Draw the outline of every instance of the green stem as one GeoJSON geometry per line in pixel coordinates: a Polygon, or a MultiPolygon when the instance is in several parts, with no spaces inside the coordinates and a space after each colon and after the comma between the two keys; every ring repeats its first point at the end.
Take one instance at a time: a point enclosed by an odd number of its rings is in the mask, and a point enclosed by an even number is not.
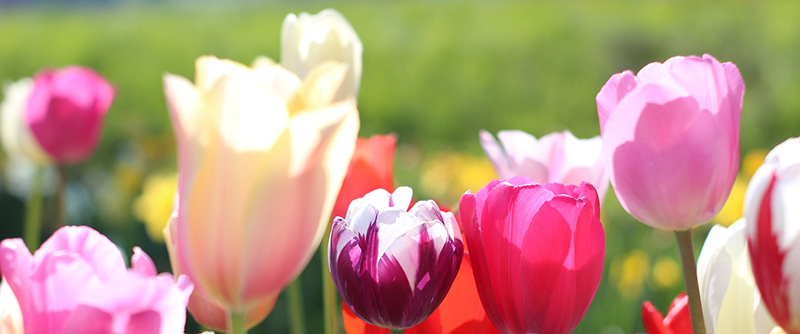
{"type": "Polygon", "coordinates": [[[328,250],[327,248],[330,236],[330,229],[330,224],[327,228],[320,245],[319,252],[322,268],[322,282],[324,325],[324,334],[338,334],[338,317],[340,313],[337,301],[337,291],[331,276],[329,267],[328,250]]]}
{"type": "Polygon", "coordinates": [[[33,185],[29,192],[26,205],[24,231],[23,235],[25,243],[32,252],[38,249],[40,244],[42,224],[43,190],[44,166],[37,166],[34,175],[33,185]]]}
{"type": "Polygon", "coordinates": [[[298,278],[287,287],[286,294],[288,301],[289,314],[292,334],[305,334],[306,332],[304,315],[303,310],[303,300],[300,279],[298,278]]]}
{"type": "Polygon", "coordinates": [[[391,334],[402,334],[404,333],[404,329],[397,329],[391,328],[393,329],[390,329],[391,334]]]}
{"type": "Polygon", "coordinates": [[[59,174],[59,178],[57,187],[54,199],[55,219],[55,225],[53,229],[56,230],[61,227],[66,225],[65,197],[66,188],[66,184],[68,180],[68,175],[66,166],[58,165],[57,169],[59,174]]]}
{"type": "Polygon", "coordinates": [[[229,334],[247,334],[246,323],[246,312],[235,312],[229,310],[227,314],[227,323],[228,327],[226,333],[229,334]]]}
{"type": "Polygon", "coordinates": [[[694,334],[705,334],[705,327],[703,315],[702,304],[700,297],[699,287],[697,277],[695,257],[691,237],[691,230],[675,231],[675,233],[680,254],[686,290],[689,300],[689,305],[693,331],[694,334]]]}

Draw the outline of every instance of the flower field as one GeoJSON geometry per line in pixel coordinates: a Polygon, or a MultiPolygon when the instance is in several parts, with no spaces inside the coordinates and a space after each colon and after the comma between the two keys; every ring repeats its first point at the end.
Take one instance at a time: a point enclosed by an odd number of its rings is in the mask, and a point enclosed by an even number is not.
{"type": "MultiPolygon", "coordinates": [[[[249,64],[262,55],[280,62],[282,24],[287,13],[316,12],[333,7],[345,16],[363,43],[363,68],[357,96],[361,138],[391,133],[396,136],[393,185],[413,187],[414,200],[434,199],[439,207],[457,210],[462,193],[470,189],[473,194],[498,176],[481,147],[484,129],[490,137],[502,130],[521,130],[538,137],[568,129],[579,139],[601,135],[596,97],[610,76],[628,69],[635,72],[651,62],[663,62],[676,55],[712,55],[721,62],[736,63],[746,86],[740,124],[741,163],[730,198],[719,216],[691,231],[696,257],[714,223],[728,226],[742,216],[744,189],[770,149],[790,137],[799,135],[800,119],[800,3],[776,1],[737,1],[721,5],[691,2],[625,1],[491,1],[374,1],[234,3],[129,2],[93,7],[0,5],[0,82],[11,83],[47,67],[60,68],[75,64],[92,68],[109,80],[117,95],[107,114],[98,149],[88,160],[59,169],[44,170],[42,241],[56,231],[58,189],[64,189],[64,216],[68,225],[89,225],[113,241],[129,260],[136,245],[150,256],[159,272],[171,271],[170,258],[162,231],[170,220],[177,183],[177,147],[170,114],[164,90],[164,74],[195,80],[195,60],[205,54],[249,64]],[[60,175],[69,181],[59,186],[60,175]]],[[[607,190],[599,218],[605,234],[605,260],[597,291],[575,333],[643,333],[642,306],[646,299],[665,314],[672,300],[684,290],[679,251],[672,232],[644,225],[625,211],[611,188],[607,190]]],[[[329,275],[327,263],[322,264],[317,251],[299,278],[299,297],[282,292],[266,320],[248,333],[290,333],[289,298],[299,300],[307,333],[323,333],[322,275],[329,275]]],[[[0,239],[22,237],[26,197],[33,182],[32,170],[4,154],[0,159],[0,239]]],[[[187,314],[186,334],[204,330],[187,314]]],[[[347,205],[330,203],[336,212],[346,212],[347,205]]],[[[259,254],[268,258],[283,254],[259,254]]]]}

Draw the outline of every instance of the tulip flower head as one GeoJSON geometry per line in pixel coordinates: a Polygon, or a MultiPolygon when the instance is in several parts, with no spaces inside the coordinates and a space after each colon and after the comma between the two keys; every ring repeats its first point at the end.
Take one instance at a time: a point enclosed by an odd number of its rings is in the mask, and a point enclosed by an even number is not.
{"type": "Polygon", "coordinates": [[[488,132],[480,131],[481,146],[492,163],[497,174],[503,180],[517,175],[529,177],[535,182],[542,184],[552,182],[577,185],[584,181],[596,186],[601,202],[608,187],[608,178],[604,171],[600,153],[601,153],[602,142],[599,136],[588,139],[578,139],[569,131],[551,133],[538,139],[528,133],[517,130],[498,131],[498,141],[488,132]]]}
{"type": "Polygon", "coordinates": [[[744,214],[747,224],[746,231],[753,274],[762,298],[763,302],[777,324],[790,334],[800,334],[800,267],[797,262],[800,258],[800,208],[796,202],[800,193],[800,138],[791,138],[776,146],[767,156],[763,164],[754,175],[749,184],[745,193],[744,214]]]}
{"type": "Polygon", "coordinates": [[[347,65],[347,73],[334,99],[338,101],[347,98],[356,98],[359,90],[362,68],[362,59],[363,47],[360,39],[353,28],[343,15],[334,9],[326,9],[314,15],[304,12],[298,15],[288,14],[283,23],[281,34],[281,65],[303,78],[315,67],[327,61],[336,61],[347,65]]]}
{"type": "Polygon", "coordinates": [[[650,63],[635,75],[630,71],[614,74],[596,96],[603,146],[602,152],[605,169],[621,204],[633,217],[650,226],[674,231],[685,230],[710,221],[722,208],[733,186],[739,166],[739,127],[745,83],[734,63],[720,63],[708,54],[701,57],[673,57],[662,63],[650,63]]]}
{"type": "Polygon", "coordinates": [[[379,327],[403,329],[417,325],[434,312],[446,295],[457,274],[462,259],[464,248],[457,222],[452,213],[442,212],[433,200],[419,201],[409,210],[413,192],[407,187],[400,187],[391,194],[380,188],[352,202],[345,217],[336,217],[333,223],[329,247],[329,268],[335,284],[343,300],[356,315],[366,322],[379,327]]]}
{"type": "Polygon", "coordinates": [[[666,317],[649,301],[644,302],[642,308],[642,318],[647,334],[693,334],[692,326],[689,309],[689,301],[688,297],[685,293],[681,293],[673,300],[668,310],[666,317]]]}
{"type": "Polygon", "coordinates": [[[698,269],[698,279],[707,334],[769,334],[775,325],[764,305],[754,280],[747,248],[745,232],[746,225],[744,219],[740,219],[728,228],[716,224],[709,233],[700,253],[697,265],[698,269]]]}
{"type": "Polygon", "coordinates": [[[171,274],[166,273],[158,275],[151,259],[137,247],[131,260],[132,268],[127,269],[122,255],[116,246],[104,236],[86,226],[67,226],[57,230],[32,256],[21,239],[7,239],[0,243],[0,268],[18,301],[22,312],[25,334],[100,333],[123,334],[146,333],[176,334],[183,333],[185,322],[185,309],[194,284],[186,277],[181,275],[176,283],[171,274]]]}
{"type": "Polygon", "coordinates": [[[54,162],[61,164],[75,163],[86,159],[93,153],[99,143],[104,118],[114,98],[115,92],[112,86],[101,76],[89,68],[72,66],[59,70],[44,70],[36,74],[33,79],[23,79],[6,88],[4,101],[0,109],[2,121],[2,139],[4,147],[9,154],[19,154],[40,163],[54,162]]]}
{"type": "Polygon", "coordinates": [[[589,306],[598,288],[602,272],[605,250],[605,235],[599,219],[600,207],[597,193],[591,184],[583,182],[579,185],[564,185],[556,183],[538,184],[523,175],[501,181],[493,180],[474,195],[467,191],[460,200],[459,209],[479,295],[490,320],[501,333],[570,333],[579,323],[589,306]]]}
{"type": "Polygon", "coordinates": [[[181,270],[197,284],[198,288],[229,311],[243,314],[252,307],[271,300],[302,271],[319,245],[355,146],[359,124],[354,98],[334,103],[333,98],[345,75],[347,69],[341,64],[326,62],[312,69],[302,80],[295,74],[267,60],[260,60],[251,68],[236,62],[206,56],[197,59],[195,83],[174,75],[165,75],[164,85],[178,150],[178,194],[176,206],[174,251],[181,270]]]}

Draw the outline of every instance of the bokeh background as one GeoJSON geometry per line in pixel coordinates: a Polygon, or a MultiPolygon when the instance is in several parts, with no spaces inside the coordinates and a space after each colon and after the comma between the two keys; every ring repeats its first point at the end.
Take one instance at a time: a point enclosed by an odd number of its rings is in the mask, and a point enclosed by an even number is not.
{"type": "MultiPolygon", "coordinates": [[[[161,271],[169,271],[167,253],[159,232],[169,214],[175,181],[175,146],[160,80],[167,71],[193,79],[195,58],[206,53],[247,63],[262,54],[279,61],[280,27],[286,14],[335,7],[349,19],[364,44],[364,66],[359,103],[362,123],[361,136],[394,132],[399,138],[394,170],[397,184],[413,186],[416,198],[433,198],[454,206],[466,189],[476,190],[496,176],[480,150],[478,130],[522,129],[538,137],[565,128],[582,138],[599,135],[594,96],[612,74],[678,55],[710,53],[720,60],[737,63],[747,86],[741,128],[743,168],[728,207],[715,221],[728,224],[741,215],[741,199],[746,182],[769,148],[798,133],[800,117],[800,3],[784,1],[695,2],[691,1],[434,1],[300,2],[31,1],[0,0],[0,81],[18,80],[44,68],[78,64],[95,68],[118,88],[118,96],[108,115],[101,145],[91,160],[68,168],[67,201],[68,223],[90,225],[110,237],[128,255],[137,244],[153,257],[161,271]]],[[[648,299],[663,311],[683,287],[673,233],[651,229],[628,216],[610,192],[602,208],[607,247],[604,274],[597,295],[575,333],[643,333],[640,315],[642,301],[648,299]]],[[[0,238],[21,236],[27,169],[0,157],[0,238]]],[[[320,259],[316,256],[301,277],[308,333],[321,333],[320,259]]],[[[285,299],[281,298],[267,320],[250,333],[289,333],[285,299]]],[[[697,254],[710,226],[704,226],[694,232],[697,254]]],[[[45,213],[45,238],[53,232],[52,215],[45,213]]],[[[187,334],[201,329],[189,318],[187,334]]],[[[46,210],[53,211],[52,195],[46,199],[46,210]]],[[[59,173],[49,171],[51,188],[59,173]]]]}

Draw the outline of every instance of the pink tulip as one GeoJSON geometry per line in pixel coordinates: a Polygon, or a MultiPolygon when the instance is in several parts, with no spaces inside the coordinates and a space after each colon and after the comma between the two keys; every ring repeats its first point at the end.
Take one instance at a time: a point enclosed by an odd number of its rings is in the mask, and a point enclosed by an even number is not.
{"type": "Polygon", "coordinates": [[[101,76],[91,69],[77,66],[72,66],[59,70],[43,70],[35,75],[33,81],[24,79],[7,89],[5,101],[2,108],[4,145],[8,151],[21,153],[35,160],[62,163],[75,163],[86,159],[93,153],[99,143],[104,118],[114,98],[115,93],[113,87],[101,76]]]}
{"type": "Polygon", "coordinates": [[[709,54],[702,57],[672,57],[664,63],[651,63],[640,70],[637,75],[627,71],[613,75],[596,96],[603,144],[603,160],[612,185],[622,206],[637,219],[650,226],[670,230],[685,230],[710,221],[722,208],[732,188],[739,165],[739,128],[744,89],[744,84],[736,66],[731,63],[720,63],[709,54]]]}
{"type": "Polygon", "coordinates": [[[608,178],[604,172],[601,156],[602,141],[599,136],[588,139],[578,139],[569,131],[551,133],[538,139],[527,133],[517,130],[498,131],[499,142],[488,132],[480,131],[480,138],[483,149],[489,159],[492,163],[496,172],[501,179],[506,179],[517,175],[529,177],[535,182],[543,184],[551,182],[577,185],[584,181],[596,186],[601,202],[608,188],[608,178]]]}
{"type": "Polygon", "coordinates": [[[185,307],[194,285],[185,277],[181,277],[176,284],[171,274],[166,273],[158,275],[151,259],[137,247],[131,260],[132,268],[127,270],[122,254],[112,242],[91,228],[83,226],[68,226],[60,229],[32,255],[21,239],[7,239],[0,243],[0,267],[19,303],[21,310],[26,334],[50,334],[79,333],[86,334],[183,333],[185,322],[185,307]]]}
{"type": "Polygon", "coordinates": [[[600,218],[600,207],[596,191],[591,184],[584,182],[578,186],[553,183],[541,185],[526,177],[518,176],[502,181],[494,180],[473,195],[468,191],[460,200],[459,209],[480,298],[488,316],[496,328],[503,333],[570,333],[582,319],[597,290],[603,269],[605,237],[600,218]]]}
{"type": "Polygon", "coordinates": [[[744,211],[752,270],[763,302],[777,324],[790,334],[800,334],[800,246],[800,207],[797,202],[800,191],[800,138],[791,138],[774,148],[767,156],[764,163],[757,171],[749,183],[745,196],[744,211]]]}

